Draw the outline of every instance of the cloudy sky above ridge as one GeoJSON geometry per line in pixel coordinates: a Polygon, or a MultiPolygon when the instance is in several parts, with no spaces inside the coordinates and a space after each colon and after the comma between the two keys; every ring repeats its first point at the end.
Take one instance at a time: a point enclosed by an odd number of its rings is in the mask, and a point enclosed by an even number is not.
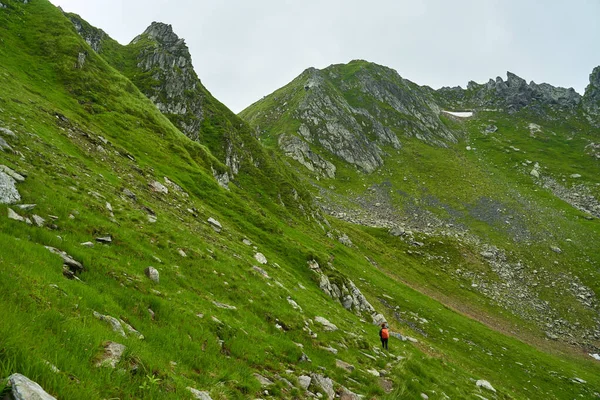
{"type": "Polygon", "coordinates": [[[583,95],[591,70],[600,64],[600,1],[596,0],[452,0],[370,0],[177,0],[50,0],[67,11],[74,12],[121,43],[127,44],[154,20],[171,24],[176,34],[184,38],[190,50],[196,72],[209,91],[232,110],[238,112],[257,100],[286,84],[308,67],[323,68],[331,64],[345,63],[353,59],[363,59],[394,68],[402,76],[418,84],[434,87],[465,85],[471,80],[481,83],[497,76],[505,77],[510,70],[528,81],[546,82],[556,86],[571,87],[583,95]]]}

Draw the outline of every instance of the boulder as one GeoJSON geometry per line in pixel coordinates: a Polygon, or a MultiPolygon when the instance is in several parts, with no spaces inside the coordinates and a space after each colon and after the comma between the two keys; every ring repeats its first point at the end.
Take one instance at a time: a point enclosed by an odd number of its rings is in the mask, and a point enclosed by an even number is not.
{"type": "Polygon", "coordinates": [[[341,360],[337,359],[336,360],[336,366],[349,372],[350,372],[354,371],[355,367],[352,365],[341,360]]]}
{"type": "Polygon", "coordinates": [[[214,230],[218,233],[220,233],[222,229],[222,226],[219,221],[215,220],[214,218],[210,217],[207,221],[214,230]]]}
{"type": "Polygon", "coordinates": [[[93,310],[93,314],[96,318],[109,324],[114,332],[116,332],[121,335],[121,336],[126,337],[126,335],[120,322],[115,318],[111,316],[107,315],[103,315],[93,310]]]}
{"type": "Polygon", "coordinates": [[[258,263],[259,262],[261,264],[267,264],[267,260],[265,256],[261,253],[259,252],[255,254],[254,257],[258,263]]]}
{"type": "Polygon", "coordinates": [[[315,322],[316,322],[320,323],[324,328],[325,331],[334,331],[338,330],[337,326],[331,323],[331,322],[324,318],[319,316],[317,316],[314,318],[315,322]]]}
{"type": "Polygon", "coordinates": [[[311,383],[311,377],[304,375],[302,375],[298,377],[298,381],[299,385],[302,389],[307,390],[311,383]]]}
{"type": "Polygon", "coordinates": [[[493,387],[488,381],[484,380],[477,380],[476,382],[476,386],[479,387],[489,390],[495,393],[496,391],[493,387]]]}
{"type": "Polygon", "coordinates": [[[323,391],[326,395],[328,400],[335,399],[335,392],[333,388],[333,381],[329,378],[325,377],[322,375],[313,373],[311,376],[311,384],[317,388],[323,391]]]}
{"type": "Polygon", "coordinates": [[[115,368],[122,356],[126,349],[126,346],[112,341],[107,341],[104,346],[104,352],[99,358],[95,365],[98,367],[106,367],[115,368]]]}
{"type": "Polygon", "coordinates": [[[196,389],[191,387],[187,387],[187,391],[188,390],[191,392],[195,399],[202,400],[212,400],[211,395],[210,397],[209,392],[205,391],[200,391],[196,389]]]}
{"type": "Polygon", "coordinates": [[[25,181],[25,177],[24,177],[5,165],[0,165],[0,171],[3,172],[15,180],[16,182],[21,183],[25,181]]]}
{"type": "Polygon", "coordinates": [[[21,197],[16,187],[14,178],[13,178],[4,172],[0,171],[0,204],[13,204],[21,201],[21,197]]]}
{"type": "Polygon", "coordinates": [[[154,267],[150,266],[143,271],[148,278],[157,283],[159,283],[159,272],[154,267]]]}
{"type": "Polygon", "coordinates": [[[7,380],[7,386],[10,387],[10,395],[6,398],[17,400],[56,400],[56,398],[48,394],[40,385],[21,374],[16,373],[9,376],[7,380]]]}
{"type": "Polygon", "coordinates": [[[148,185],[152,191],[157,193],[168,194],[168,188],[159,182],[157,181],[152,181],[154,182],[150,182],[148,185]]]}

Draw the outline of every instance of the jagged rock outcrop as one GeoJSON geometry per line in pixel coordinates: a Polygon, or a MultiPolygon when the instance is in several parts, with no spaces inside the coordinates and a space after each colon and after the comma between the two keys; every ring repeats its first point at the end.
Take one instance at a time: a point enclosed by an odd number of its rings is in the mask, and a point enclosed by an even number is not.
{"type": "Polygon", "coordinates": [[[200,81],[194,70],[189,50],[184,40],[178,37],[173,31],[171,25],[158,22],[153,22],[142,34],[134,38],[131,44],[141,46],[140,52],[137,56],[137,67],[147,74],[146,79],[151,78],[146,82],[136,82],[137,86],[152,100],[160,111],[167,115],[172,114],[177,116],[175,123],[188,137],[198,141],[198,134],[203,117],[203,96],[200,81]]]}
{"type": "Polygon", "coordinates": [[[590,82],[585,91],[582,103],[587,117],[590,122],[591,123],[596,126],[600,126],[600,65],[592,71],[589,78],[590,82]]]}
{"type": "Polygon", "coordinates": [[[278,138],[279,146],[285,155],[297,161],[311,171],[316,172],[320,175],[329,178],[335,178],[336,167],[331,163],[311,150],[309,144],[297,136],[289,134],[283,134],[278,138]]]}
{"type": "MultiPolygon", "coordinates": [[[[313,260],[308,262],[308,266],[317,276],[319,286],[321,290],[334,300],[339,302],[344,308],[358,315],[367,315],[371,317],[374,322],[379,320],[379,316],[374,307],[368,301],[361,292],[351,280],[339,274],[329,276],[323,272],[317,261],[313,260]]],[[[334,269],[330,265],[328,269],[334,269]]]]}
{"type": "Polygon", "coordinates": [[[71,13],[64,13],[70,19],[74,26],[77,32],[92,48],[95,52],[100,53],[102,49],[103,42],[108,38],[108,35],[102,30],[92,26],[80,17],[79,15],[71,13]]]}
{"type": "Polygon", "coordinates": [[[466,90],[459,87],[450,88],[446,87],[439,89],[436,93],[442,104],[456,108],[487,108],[500,109],[512,113],[527,108],[537,112],[544,112],[546,108],[558,111],[565,111],[574,112],[581,101],[581,96],[572,88],[555,87],[546,83],[537,84],[533,81],[528,84],[525,80],[513,73],[507,71],[507,80],[505,81],[500,77],[490,80],[484,84],[480,84],[470,81],[466,90]]]}

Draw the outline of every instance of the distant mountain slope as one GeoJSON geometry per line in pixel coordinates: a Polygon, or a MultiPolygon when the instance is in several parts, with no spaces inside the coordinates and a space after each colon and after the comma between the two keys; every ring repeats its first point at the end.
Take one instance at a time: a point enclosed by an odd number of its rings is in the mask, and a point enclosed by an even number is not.
{"type": "MultiPolygon", "coordinates": [[[[313,187],[317,199],[328,214],[358,225],[387,229],[390,234],[418,247],[459,237],[476,256],[474,260],[450,263],[428,279],[439,287],[438,296],[464,298],[462,292],[474,292],[540,330],[540,335],[596,349],[600,339],[600,310],[597,298],[600,259],[594,249],[600,233],[596,218],[600,217],[600,166],[597,161],[599,135],[593,124],[600,120],[594,113],[595,73],[583,98],[571,89],[556,88],[547,84],[528,83],[510,72],[506,82],[499,78],[484,85],[470,83],[467,89],[458,88],[434,90],[408,82],[392,70],[365,61],[353,61],[345,65],[334,65],[322,70],[309,69],[293,81],[239,113],[262,134],[263,142],[293,160],[292,164],[313,187]],[[461,287],[450,295],[442,289],[452,280],[461,287]],[[578,245],[567,256],[561,249],[575,241],[578,245]],[[429,236],[427,240],[415,239],[417,233],[429,236]],[[553,252],[563,254],[559,261],[553,252]],[[543,269],[543,283],[538,280],[543,269]]],[[[432,249],[418,252],[424,258],[422,266],[413,271],[389,265],[389,269],[413,282],[421,282],[420,274],[430,274],[430,262],[446,256],[432,249]]]]}

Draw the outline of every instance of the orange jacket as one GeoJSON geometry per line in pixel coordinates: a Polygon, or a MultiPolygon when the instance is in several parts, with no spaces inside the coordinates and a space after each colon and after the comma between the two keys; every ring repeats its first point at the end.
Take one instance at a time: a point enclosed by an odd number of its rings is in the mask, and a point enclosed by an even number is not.
{"type": "Polygon", "coordinates": [[[382,328],[380,331],[380,337],[383,339],[388,339],[389,337],[389,332],[387,328],[382,328]]]}

